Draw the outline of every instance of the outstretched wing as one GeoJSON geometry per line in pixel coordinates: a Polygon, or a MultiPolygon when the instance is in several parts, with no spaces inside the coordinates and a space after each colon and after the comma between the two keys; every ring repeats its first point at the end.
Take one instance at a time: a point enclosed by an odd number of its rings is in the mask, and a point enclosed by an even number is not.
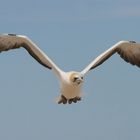
{"type": "Polygon", "coordinates": [[[53,69],[56,74],[59,75],[61,71],[48,56],[40,49],[27,37],[26,36],[11,34],[4,35],[6,34],[2,35],[0,35],[0,52],[18,48],[22,47],[26,49],[31,56],[35,59],[42,65],[49,69],[53,69]]]}
{"type": "Polygon", "coordinates": [[[110,48],[100,55],[89,64],[89,65],[80,73],[84,75],[89,71],[95,68],[100,65],[106,60],[110,57],[115,53],[117,52],[125,61],[133,65],[135,65],[139,67],[140,67],[140,44],[139,44],[134,41],[121,41],[119,42],[110,48]]]}

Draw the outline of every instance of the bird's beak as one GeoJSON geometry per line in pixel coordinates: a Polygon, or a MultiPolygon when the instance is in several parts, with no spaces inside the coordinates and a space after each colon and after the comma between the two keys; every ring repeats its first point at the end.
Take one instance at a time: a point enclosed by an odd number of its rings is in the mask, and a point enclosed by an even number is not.
{"type": "Polygon", "coordinates": [[[80,83],[83,83],[83,79],[82,78],[78,78],[76,81],[76,82],[79,86],[80,83]]]}

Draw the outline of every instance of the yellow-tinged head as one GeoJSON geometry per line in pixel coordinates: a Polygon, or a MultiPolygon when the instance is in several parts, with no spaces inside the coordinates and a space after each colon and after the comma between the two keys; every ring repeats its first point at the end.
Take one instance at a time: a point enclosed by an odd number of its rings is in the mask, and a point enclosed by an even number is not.
{"type": "Polygon", "coordinates": [[[75,83],[73,84],[80,85],[83,81],[83,77],[80,73],[72,71],[73,72],[70,72],[68,73],[70,82],[75,83]]]}

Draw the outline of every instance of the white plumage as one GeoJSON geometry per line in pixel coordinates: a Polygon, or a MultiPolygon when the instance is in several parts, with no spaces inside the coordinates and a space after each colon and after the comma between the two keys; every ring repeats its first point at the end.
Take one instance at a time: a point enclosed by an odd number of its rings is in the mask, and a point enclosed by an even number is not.
{"type": "Polygon", "coordinates": [[[71,104],[72,102],[76,103],[76,102],[81,100],[81,90],[82,84],[84,80],[85,75],[91,70],[95,68],[100,65],[115,53],[118,53],[125,61],[137,66],[140,67],[140,44],[137,43],[133,41],[121,41],[116,44],[110,48],[100,55],[95,59],[84,69],[80,72],[70,71],[72,72],[65,72],[58,67],[44,52],[40,49],[27,37],[22,35],[8,34],[2,34],[4,35],[0,35],[0,52],[5,51],[7,51],[11,49],[14,49],[22,47],[26,49],[33,58],[37,60],[40,64],[53,71],[60,81],[61,86],[60,89],[61,93],[60,97],[58,101],[59,105],[61,103],[65,104],[67,103],[71,104]]]}

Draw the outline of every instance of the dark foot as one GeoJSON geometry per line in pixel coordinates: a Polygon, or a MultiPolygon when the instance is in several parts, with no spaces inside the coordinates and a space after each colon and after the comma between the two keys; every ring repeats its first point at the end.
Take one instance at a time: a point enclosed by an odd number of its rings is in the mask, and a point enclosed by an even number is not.
{"type": "Polygon", "coordinates": [[[69,99],[68,102],[70,105],[72,102],[77,103],[77,101],[81,101],[81,97],[74,97],[76,98],[69,99]]]}
{"type": "Polygon", "coordinates": [[[67,102],[66,96],[65,98],[62,94],[59,100],[58,103],[58,104],[62,104],[60,103],[66,104],[67,102]]]}
{"type": "Polygon", "coordinates": [[[69,99],[68,100],[65,96],[61,95],[60,100],[59,98],[58,104],[64,103],[62,104],[67,104],[67,101],[70,105],[72,102],[77,103],[77,101],[81,101],[81,97],[77,97],[69,99]]]}
{"type": "Polygon", "coordinates": [[[73,100],[71,98],[70,100],[69,98],[68,103],[71,104],[73,100]]]}

